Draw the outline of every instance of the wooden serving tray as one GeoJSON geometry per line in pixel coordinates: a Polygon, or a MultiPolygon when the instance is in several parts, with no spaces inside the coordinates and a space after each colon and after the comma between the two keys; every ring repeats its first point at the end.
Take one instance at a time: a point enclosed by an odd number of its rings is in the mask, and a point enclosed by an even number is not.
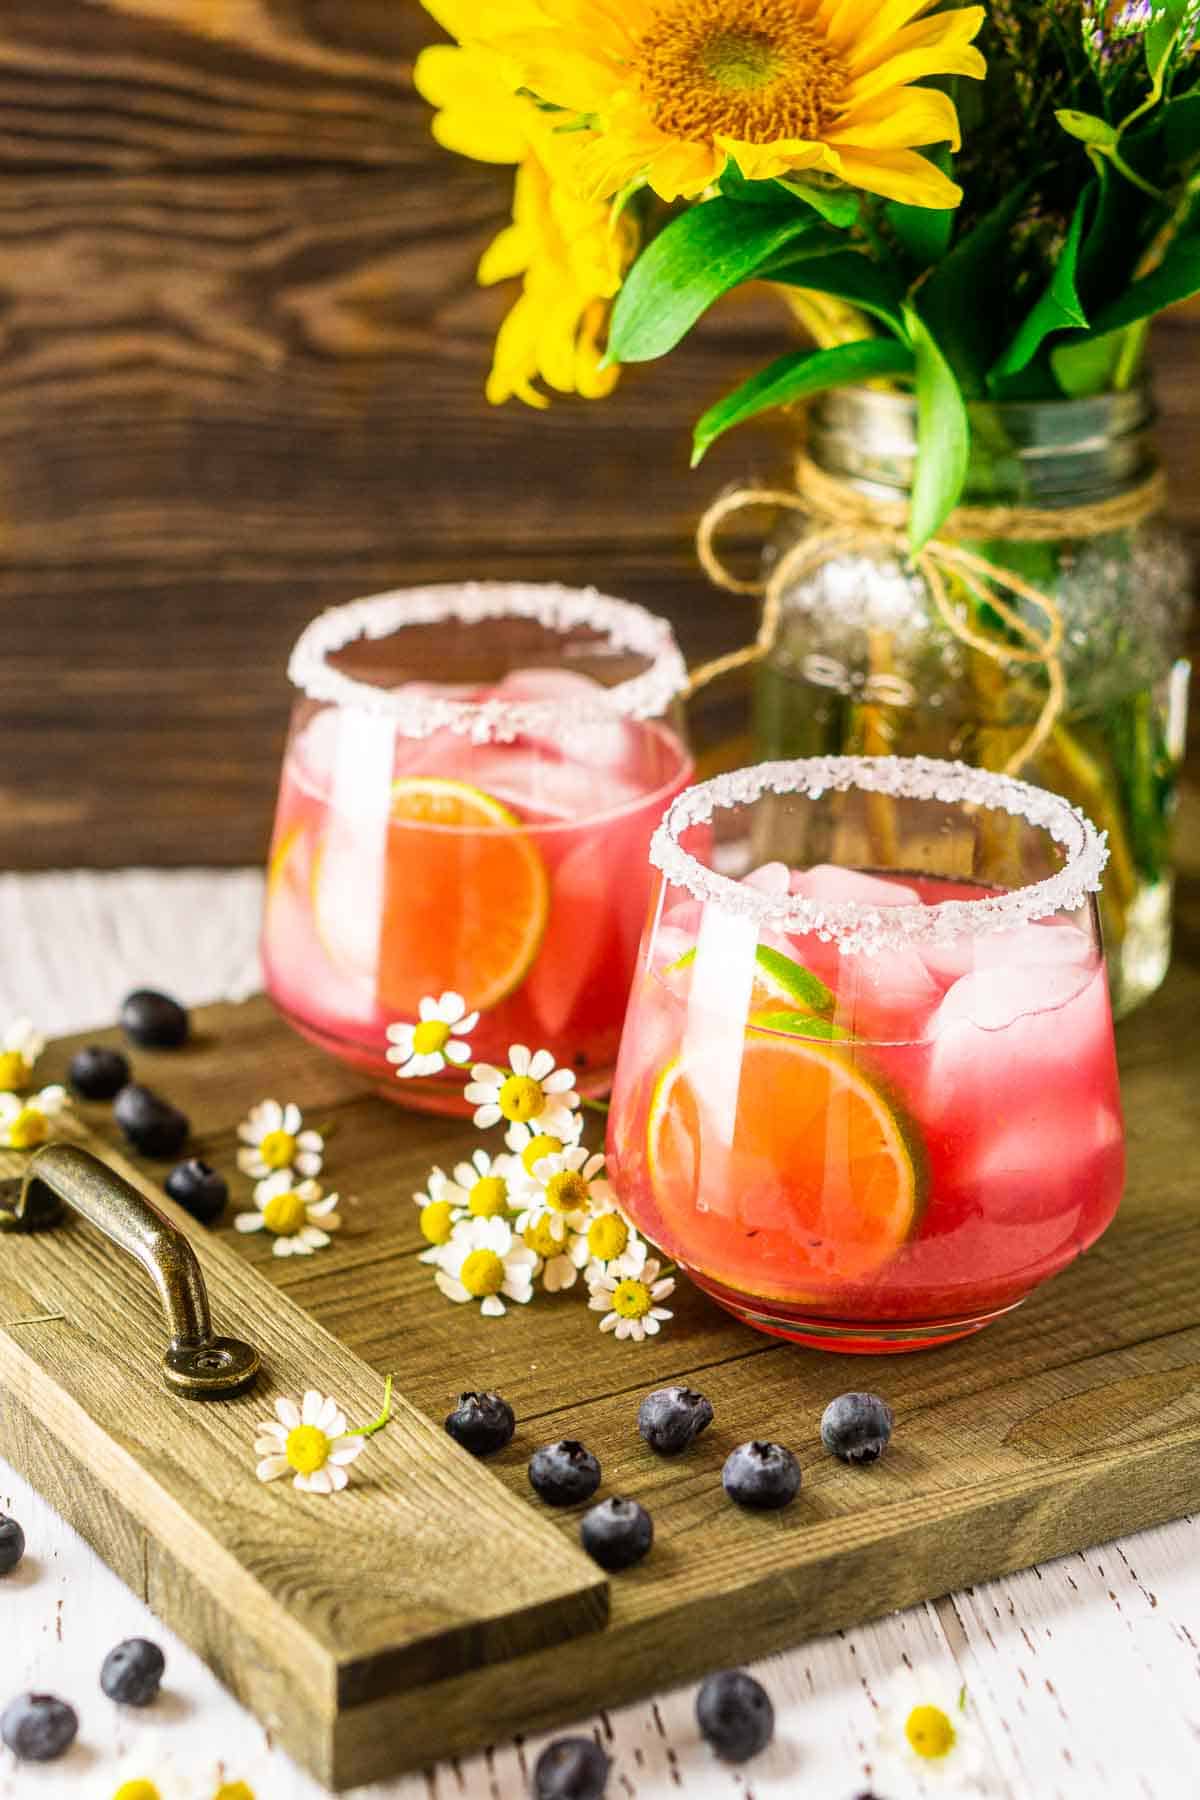
{"type": "MultiPolygon", "coordinates": [[[[1085,1259],[979,1338],[927,1354],[878,1360],[823,1356],[754,1336],[681,1282],[673,1325],[645,1346],[614,1343],[577,1295],[544,1298],[495,1322],[441,1300],[423,1263],[412,1197],[433,1162],[450,1165],[479,1134],[391,1107],[279,1024],[265,999],[200,1012],[188,1050],[137,1057],[138,1075],[190,1113],[200,1153],[230,1174],[236,1212],[251,1186],[235,1173],[235,1126],[253,1101],[271,1093],[333,1127],[326,1173],[344,1198],[345,1227],[331,1248],[307,1259],[274,1259],[268,1239],[198,1228],[161,1195],[161,1170],[120,1155],[106,1106],[81,1108],[94,1142],[188,1232],[201,1260],[219,1328],[251,1340],[266,1364],[255,1394],[207,1406],[171,1398],[158,1378],[163,1320],[146,1276],[85,1224],[0,1241],[0,1448],[164,1619],[197,1649],[298,1760],[336,1789],[384,1777],[517,1731],[528,1731],[1188,1512],[1200,1505],[1200,1295],[1195,1143],[1200,1062],[1200,882],[1183,893],[1180,960],[1163,995],[1119,1030],[1132,1159],[1128,1195],[1115,1228],[1085,1259]],[[330,1501],[253,1479],[252,1427],[279,1394],[314,1386],[339,1397],[356,1423],[376,1414],[386,1371],[402,1396],[393,1426],[371,1441],[346,1493],[330,1501]],[[578,1509],[559,1515],[533,1498],[524,1469],[537,1444],[565,1435],[581,1437],[602,1459],[605,1494],[632,1494],[652,1510],[658,1536],[646,1564],[609,1582],[577,1547],[578,1509]],[[759,1434],[789,1443],[805,1468],[799,1500],[781,1515],[747,1516],[723,1499],[719,1470],[731,1446],[759,1434]],[[847,1469],[821,1453],[817,1423],[826,1400],[851,1385],[881,1390],[898,1413],[893,1448],[873,1469],[847,1469]],[[637,1401],[654,1386],[686,1379],[716,1405],[716,1424],[683,1459],[656,1459],[636,1432],[637,1401]],[[439,1428],[459,1389],[501,1390],[518,1410],[518,1438],[486,1465],[471,1460],[439,1428]],[[56,1310],[63,1322],[4,1325],[56,1310]]],[[[74,1039],[46,1053],[45,1080],[63,1076],[74,1039]]]]}

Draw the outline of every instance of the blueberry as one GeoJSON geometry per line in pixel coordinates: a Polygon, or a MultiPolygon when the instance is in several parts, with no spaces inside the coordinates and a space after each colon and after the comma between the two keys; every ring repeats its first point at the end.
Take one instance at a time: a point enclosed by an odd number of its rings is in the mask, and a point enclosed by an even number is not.
{"type": "Polygon", "coordinates": [[[653,1522],[649,1513],[636,1501],[622,1498],[610,1498],[591,1507],[581,1520],[580,1532],[583,1549],[608,1572],[617,1572],[631,1567],[642,1560],[650,1550],[653,1540],[653,1522]]]}
{"type": "Polygon", "coordinates": [[[43,1762],[52,1760],[63,1754],[75,1739],[78,1729],[78,1718],[73,1708],[49,1694],[25,1693],[12,1700],[0,1717],[0,1737],[15,1756],[22,1760],[43,1762]]]}
{"type": "Polygon", "coordinates": [[[189,1018],[184,1008],[172,998],[152,990],[137,990],[126,997],[121,1008],[120,1023],[127,1036],[136,1044],[148,1048],[176,1048],[185,1042],[189,1034],[189,1018]]]}
{"type": "Polygon", "coordinates": [[[0,1575],[8,1573],[21,1562],[25,1550],[25,1538],[23,1530],[17,1521],[0,1513],[0,1575]]]}
{"type": "Polygon", "coordinates": [[[515,1429],[515,1414],[510,1404],[494,1392],[464,1392],[460,1397],[457,1406],[445,1419],[445,1431],[473,1455],[478,1457],[487,1456],[505,1447],[512,1439],[515,1429]]]}
{"type": "Polygon", "coordinates": [[[228,1185],[225,1178],[200,1159],[193,1158],[179,1164],[169,1172],[164,1185],[167,1194],[202,1224],[213,1225],[222,1215],[228,1200],[228,1185]]]}
{"type": "Polygon", "coordinates": [[[100,1684],[107,1697],[116,1702],[140,1707],[150,1704],[157,1696],[165,1667],[163,1651],[154,1643],[146,1639],[134,1638],[119,1644],[106,1655],[100,1671],[100,1684]]]}
{"type": "Polygon", "coordinates": [[[130,1081],[130,1066],[128,1060],[120,1051],[100,1046],[88,1046],[72,1056],[68,1069],[68,1082],[77,1095],[84,1099],[101,1101],[111,1099],[130,1081]]]}
{"type": "Polygon", "coordinates": [[[769,1695],[759,1682],[743,1670],[728,1670],[710,1675],[701,1686],[696,1699],[696,1716],[700,1731],[717,1755],[728,1762],[743,1763],[759,1753],[770,1743],[774,1732],[774,1710],[769,1695]]]}
{"type": "Polygon", "coordinates": [[[538,1449],[531,1458],[528,1470],[530,1483],[541,1498],[551,1505],[567,1506],[589,1499],[599,1486],[601,1478],[600,1463],[579,1441],[565,1439],[538,1449]]]}
{"type": "Polygon", "coordinates": [[[726,1492],[731,1500],[744,1507],[763,1510],[781,1508],[793,1500],[801,1484],[800,1467],[794,1455],[782,1445],[755,1440],[742,1445],[731,1452],[724,1465],[722,1480],[726,1492]]]}
{"type": "Polygon", "coordinates": [[[114,1102],[114,1118],[135,1150],[148,1157],[158,1160],[170,1160],[182,1147],[189,1132],[189,1122],[182,1112],[143,1086],[131,1084],[121,1089],[114,1102]]]}
{"type": "Polygon", "coordinates": [[[638,1414],[638,1425],[641,1436],[654,1451],[665,1456],[679,1455],[711,1424],[714,1415],[712,1404],[705,1396],[686,1387],[674,1386],[653,1392],[642,1401],[638,1414]]]}
{"type": "Polygon", "coordinates": [[[541,1753],[534,1768],[532,1792],[535,1800],[601,1800],[606,1791],[610,1759],[591,1738],[568,1737],[554,1741],[541,1753]]]}
{"type": "Polygon", "coordinates": [[[832,1454],[849,1463],[864,1464],[876,1461],[889,1444],[894,1422],[893,1410],[878,1396],[870,1393],[852,1392],[837,1397],[827,1406],[822,1417],[820,1431],[823,1446],[832,1454]]]}

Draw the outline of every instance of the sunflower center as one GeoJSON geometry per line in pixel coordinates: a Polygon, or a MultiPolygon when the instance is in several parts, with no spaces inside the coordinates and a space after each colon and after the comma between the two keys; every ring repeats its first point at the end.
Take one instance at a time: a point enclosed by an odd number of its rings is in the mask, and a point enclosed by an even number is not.
{"type": "Polygon", "coordinates": [[[549,1155],[560,1153],[565,1148],[562,1140],[549,1134],[542,1133],[532,1137],[521,1152],[522,1163],[529,1174],[534,1174],[536,1163],[549,1155]]]}
{"type": "Polygon", "coordinates": [[[413,1051],[419,1055],[441,1054],[452,1035],[448,1024],[439,1020],[422,1021],[415,1027],[413,1035],[413,1051]]]}
{"type": "Polygon", "coordinates": [[[555,1233],[555,1226],[552,1215],[544,1213],[526,1227],[522,1235],[525,1245],[546,1260],[555,1257],[562,1253],[562,1245],[555,1233]]]}
{"type": "Polygon", "coordinates": [[[505,1277],[504,1263],[499,1255],[487,1249],[477,1249],[469,1254],[464,1261],[458,1278],[474,1298],[484,1298],[498,1294],[502,1288],[505,1277]]]}
{"type": "Polygon", "coordinates": [[[914,1752],[924,1759],[937,1760],[947,1755],[956,1742],[956,1732],[950,1719],[943,1710],[933,1705],[923,1705],[915,1708],[909,1715],[905,1728],[907,1738],[914,1752]]]}
{"type": "Polygon", "coordinates": [[[8,1141],[12,1148],[22,1150],[32,1148],[42,1143],[48,1135],[48,1125],[45,1115],[36,1107],[24,1106],[12,1119],[8,1129],[8,1141]]]}
{"type": "Polygon", "coordinates": [[[427,1204],[422,1208],[419,1217],[420,1230],[428,1243],[437,1246],[444,1245],[449,1241],[453,1226],[453,1208],[449,1201],[435,1201],[427,1204]]]}
{"type": "Polygon", "coordinates": [[[277,1236],[290,1237],[298,1234],[305,1225],[307,1217],[306,1203],[299,1194],[290,1191],[272,1196],[263,1210],[264,1223],[268,1231],[277,1236]]]}
{"type": "Polygon", "coordinates": [[[590,1255],[597,1260],[607,1262],[623,1255],[628,1246],[629,1231],[625,1221],[616,1213],[605,1213],[595,1219],[588,1229],[587,1242],[590,1255]]]}
{"type": "Polygon", "coordinates": [[[498,1176],[487,1176],[479,1179],[470,1190],[468,1198],[468,1209],[471,1214],[478,1217],[489,1218],[501,1215],[507,1210],[507,1185],[504,1179],[498,1176]]]}
{"type": "Polygon", "coordinates": [[[567,1170],[554,1174],[544,1188],[546,1205],[556,1212],[564,1214],[576,1212],[588,1206],[588,1184],[577,1171],[567,1170]]]}
{"type": "Polygon", "coordinates": [[[849,77],[847,68],[830,49],[819,27],[800,17],[794,0],[664,0],[641,38],[633,60],[634,73],[656,126],[669,136],[687,141],[705,141],[720,137],[756,144],[819,138],[836,117],[849,77]]]}
{"type": "Polygon", "coordinates": [[[515,1123],[526,1123],[539,1116],[544,1109],[545,1099],[540,1083],[531,1077],[513,1074],[505,1080],[499,1092],[498,1103],[504,1117],[515,1123]]]}
{"type": "Polygon", "coordinates": [[[291,1467],[301,1474],[311,1475],[324,1466],[328,1458],[330,1447],[330,1441],[324,1432],[312,1425],[300,1425],[289,1432],[285,1447],[285,1454],[291,1467]]]}
{"type": "Polygon", "coordinates": [[[0,1054],[0,1091],[11,1093],[25,1084],[29,1070],[26,1060],[20,1051],[10,1050],[0,1054]]]}
{"type": "Polygon", "coordinates": [[[296,1138],[290,1133],[281,1129],[267,1132],[261,1140],[259,1146],[259,1153],[262,1160],[269,1169],[278,1170],[290,1167],[294,1160],[297,1149],[296,1138]]]}
{"type": "Polygon", "coordinates": [[[612,1303],[613,1310],[621,1317],[631,1319],[641,1319],[651,1310],[652,1298],[649,1288],[644,1282],[631,1278],[620,1281],[613,1294],[612,1303]]]}

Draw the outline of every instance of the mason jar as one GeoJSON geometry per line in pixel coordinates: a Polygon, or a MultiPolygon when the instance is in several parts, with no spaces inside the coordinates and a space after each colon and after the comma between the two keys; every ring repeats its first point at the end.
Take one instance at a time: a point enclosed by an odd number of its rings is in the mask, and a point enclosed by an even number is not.
{"type": "MultiPolygon", "coordinates": [[[[1188,559],[1180,538],[1155,514],[1097,535],[1080,535],[1078,513],[1144,487],[1157,470],[1150,392],[1142,388],[1088,399],[973,407],[972,455],[963,503],[971,507],[1072,511],[1076,534],[1053,538],[1039,519],[1037,539],[1000,536],[963,545],[1050,599],[1065,625],[1061,662],[1067,696],[1046,739],[1022,762],[1048,699],[1047,665],[1015,654],[1020,642],[978,593],[964,583],[948,582],[955,617],[999,649],[987,655],[948,625],[920,572],[883,547],[837,554],[783,590],[775,646],[761,668],[756,693],[756,736],[760,753],[770,758],[847,753],[947,756],[993,770],[1009,769],[1070,799],[1108,833],[1111,856],[1101,904],[1115,1010],[1125,1015],[1161,985],[1171,956],[1172,825],[1186,730],[1189,666],[1183,655],[1190,596],[1188,559]]],[[[809,412],[806,452],[821,471],[893,509],[911,493],[918,452],[915,402],[910,396],[849,387],[824,395],[809,412]]],[[[790,515],[767,553],[775,567],[800,533],[821,526],[790,515]]],[[[1046,626],[1031,601],[1006,591],[1005,599],[1036,630],[1046,626]]]]}

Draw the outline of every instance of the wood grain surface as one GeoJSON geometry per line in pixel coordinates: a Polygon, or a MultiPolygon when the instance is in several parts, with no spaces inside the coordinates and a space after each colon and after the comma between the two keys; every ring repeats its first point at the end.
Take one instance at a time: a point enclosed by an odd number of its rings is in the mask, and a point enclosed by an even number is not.
{"type": "MultiPolygon", "coordinates": [[[[0,662],[0,867],[242,864],[263,858],[288,708],[285,655],[300,626],[322,606],[389,586],[474,575],[591,582],[671,615],[694,659],[745,640],[740,605],[708,592],[691,554],[691,528],[706,499],[729,479],[780,460],[778,430],[735,436],[694,476],[687,471],[688,424],[700,409],[778,351],[786,328],[773,299],[740,299],[717,311],[695,342],[665,364],[628,375],[609,403],[558,403],[547,416],[485,406],[481,388],[505,294],[475,289],[474,265],[507,212],[509,176],[438,151],[410,79],[413,57],[436,30],[415,0],[5,0],[0,26],[0,590],[5,652],[0,662]]],[[[1192,320],[1178,315],[1159,332],[1164,436],[1182,522],[1200,530],[1194,471],[1200,451],[1200,381],[1192,320]]],[[[702,728],[726,729],[720,696],[710,697],[702,728]]]]}
{"type": "MultiPolygon", "coordinates": [[[[656,1517],[656,1551],[641,1568],[613,1583],[610,1624],[591,1635],[419,1688],[362,1699],[338,1745],[336,1778],[355,1781],[479,1744],[483,1736],[545,1727],[590,1705],[621,1702],[722,1661],[752,1656],[1192,1510],[1200,1501],[1200,1394],[1191,1375],[1200,1346],[1194,1271],[1200,1240],[1192,1156],[1200,978],[1200,884],[1191,858],[1181,887],[1181,955],[1164,995],[1121,1027],[1120,1047],[1131,1151],[1130,1189],[1115,1227],[1087,1257],[980,1338],[924,1356],[844,1362],[754,1338],[682,1283],[671,1328],[646,1346],[619,1346],[601,1337],[577,1297],[565,1296],[488,1324],[439,1300],[421,1263],[411,1197],[433,1160],[448,1165],[477,1135],[451,1122],[423,1119],[356,1092],[350,1078],[279,1025],[263,1000],[202,1012],[190,1051],[139,1056],[139,1074],[189,1111],[198,1149],[219,1167],[233,1170],[236,1118],[265,1082],[333,1127],[330,1156],[348,1223],[330,1248],[308,1260],[274,1258],[265,1239],[235,1239],[230,1218],[215,1235],[225,1258],[241,1258],[240,1295],[284,1294],[365,1364],[395,1370],[406,1397],[436,1421],[461,1387],[495,1386],[514,1402],[521,1423],[517,1440],[491,1464],[518,1503],[531,1507],[524,1465],[537,1442],[579,1435],[602,1459],[606,1492],[639,1497],[656,1517]],[[767,1520],[737,1513],[720,1495],[720,1465],[733,1444],[759,1434],[784,1439],[800,1454],[806,1481],[795,1508],[767,1520]],[[885,1392],[898,1412],[897,1440],[885,1461],[868,1471],[846,1469],[821,1455],[816,1426],[828,1395],[849,1381],[885,1392]],[[701,1386],[713,1397],[718,1422],[685,1460],[662,1463],[638,1439],[634,1422],[639,1395],[673,1378],[701,1386]]],[[[47,1053],[45,1075],[61,1074],[75,1039],[47,1053]]],[[[111,1136],[104,1108],[89,1108],[87,1122],[111,1136]]],[[[571,1540],[578,1521],[570,1511],[551,1520],[571,1540]]],[[[56,1272],[70,1255],[70,1243],[53,1248],[56,1272]]],[[[245,1205],[250,1183],[233,1179],[245,1205]]]]}

